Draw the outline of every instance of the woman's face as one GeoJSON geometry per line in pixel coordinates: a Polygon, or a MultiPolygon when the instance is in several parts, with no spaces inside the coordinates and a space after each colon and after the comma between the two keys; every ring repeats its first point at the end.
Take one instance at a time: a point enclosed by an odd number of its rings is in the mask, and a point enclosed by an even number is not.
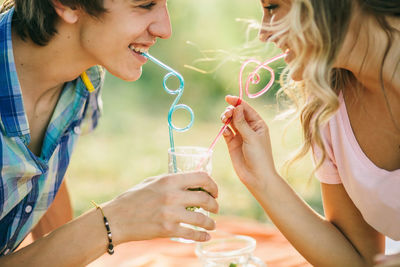
{"type": "Polygon", "coordinates": [[[171,34],[171,28],[169,16],[167,8],[166,0],[104,0],[104,6],[107,11],[99,18],[95,18],[87,14],[83,15],[80,19],[80,36],[81,46],[85,53],[89,54],[95,64],[101,65],[114,75],[122,79],[130,81],[136,80],[140,77],[142,65],[146,62],[146,58],[140,55],[140,52],[147,51],[151,46],[155,44],[157,38],[169,38],[171,34]]]}
{"type": "MultiPolygon", "coordinates": [[[[259,37],[261,41],[265,42],[269,41],[269,39],[275,32],[268,30],[268,26],[274,25],[274,22],[277,22],[285,17],[288,13],[292,5],[292,0],[261,0],[261,2],[263,9],[262,27],[259,33],[259,37]]],[[[281,35],[276,39],[271,40],[284,52],[286,53],[285,62],[290,63],[295,56],[293,51],[291,51],[291,47],[290,43],[284,42],[280,42],[280,39],[285,36],[281,35]]],[[[302,80],[303,70],[305,68],[299,68],[296,72],[292,74],[292,79],[297,81],[302,80]]]]}
{"type": "MultiPolygon", "coordinates": [[[[259,33],[259,37],[261,41],[266,42],[274,33],[274,32],[267,30],[268,26],[274,25],[272,24],[282,19],[289,11],[291,6],[291,0],[260,0],[263,8],[262,27],[259,33]]],[[[282,50],[285,51],[290,48],[288,44],[282,44],[278,47],[282,50]]],[[[273,40],[274,43],[278,45],[278,40],[273,40]]]]}

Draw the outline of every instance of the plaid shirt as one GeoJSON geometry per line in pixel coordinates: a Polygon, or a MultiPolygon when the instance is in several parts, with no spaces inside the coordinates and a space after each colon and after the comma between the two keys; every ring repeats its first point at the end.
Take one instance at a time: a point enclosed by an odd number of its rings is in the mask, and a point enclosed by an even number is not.
{"type": "Polygon", "coordinates": [[[101,108],[100,89],[103,83],[104,75],[103,69],[98,66],[90,68],[77,79],[65,84],[52,116],[45,134],[40,157],[33,154],[27,147],[30,140],[30,135],[27,117],[24,109],[22,96],[14,61],[11,36],[11,24],[14,8],[0,15],[0,171],[0,256],[9,254],[16,248],[38,222],[53,201],[65,174],[75,144],[80,134],[84,131],[89,131],[96,127],[101,108]]]}

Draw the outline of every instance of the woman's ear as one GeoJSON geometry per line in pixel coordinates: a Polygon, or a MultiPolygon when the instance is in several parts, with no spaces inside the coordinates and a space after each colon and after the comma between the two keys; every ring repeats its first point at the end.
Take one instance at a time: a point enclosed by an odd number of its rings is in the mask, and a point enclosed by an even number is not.
{"type": "Polygon", "coordinates": [[[52,0],[53,5],[55,10],[59,17],[67,23],[72,24],[77,22],[79,18],[79,9],[72,8],[68,6],[61,3],[60,1],[56,0],[52,0]]]}

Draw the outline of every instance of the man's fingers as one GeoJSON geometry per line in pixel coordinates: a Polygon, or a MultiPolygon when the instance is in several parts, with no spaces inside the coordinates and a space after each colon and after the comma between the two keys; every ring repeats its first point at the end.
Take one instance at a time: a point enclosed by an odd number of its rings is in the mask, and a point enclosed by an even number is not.
{"type": "Polygon", "coordinates": [[[218,213],[219,207],[219,206],[216,200],[206,192],[202,191],[202,189],[198,189],[197,191],[187,190],[187,192],[185,192],[184,203],[185,207],[199,207],[203,208],[203,209],[213,213],[218,213]]]}
{"type": "Polygon", "coordinates": [[[202,242],[210,240],[211,236],[206,232],[202,231],[198,231],[193,229],[182,226],[178,226],[176,229],[175,234],[172,236],[170,237],[178,237],[187,239],[195,241],[202,242]]]}
{"type": "Polygon", "coordinates": [[[208,192],[212,197],[217,198],[218,196],[218,189],[217,185],[213,180],[206,172],[202,171],[196,171],[192,172],[180,173],[172,176],[170,177],[175,179],[171,179],[171,183],[173,183],[178,184],[180,188],[185,190],[189,188],[201,188],[208,192]]]}
{"type": "Polygon", "coordinates": [[[215,230],[216,225],[214,220],[209,217],[201,212],[197,211],[195,211],[185,210],[180,219],[180,222],[199,227],[203,228],[205,230],[215,230]]]}

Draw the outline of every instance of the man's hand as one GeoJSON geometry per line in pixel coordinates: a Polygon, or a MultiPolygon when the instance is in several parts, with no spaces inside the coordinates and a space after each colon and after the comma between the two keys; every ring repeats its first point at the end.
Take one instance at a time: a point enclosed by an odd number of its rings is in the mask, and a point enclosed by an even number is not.
{"type": "Polygon", "coordinates": [[[215,229],[215,222],[210,218],[200,213],[191,211],[186,209],[188,207],[200,207],[210,212],[214,213],[218,213],[218,205],[215,198],[217,197],[218,193],[217,185],[207,173],[203,172],[187,172],[167,175],[149,178],[113,200],[105,204],[103,209],[110,223],[111,230],[113,234],[113,241],[117,244],[129,241],[150,239],[164,237],[177,237],[189,239],[197,241],[205,241],[209,239],[209,234],[204,231],[198,231],[181,226],[180,223],[184,223],[200,227],[207,230],[211,230],[215,229]],[[198,191],[192,191],[187,189],[201,188],[204,190],[198,191]]]}
{"type": "Polygon", "coordinates": [[[374,266],[377,267],[399,267],[400,265],[400,253],[396,254],[390,255],[377,255],[375,258],[377,265],[374,266]]]}

